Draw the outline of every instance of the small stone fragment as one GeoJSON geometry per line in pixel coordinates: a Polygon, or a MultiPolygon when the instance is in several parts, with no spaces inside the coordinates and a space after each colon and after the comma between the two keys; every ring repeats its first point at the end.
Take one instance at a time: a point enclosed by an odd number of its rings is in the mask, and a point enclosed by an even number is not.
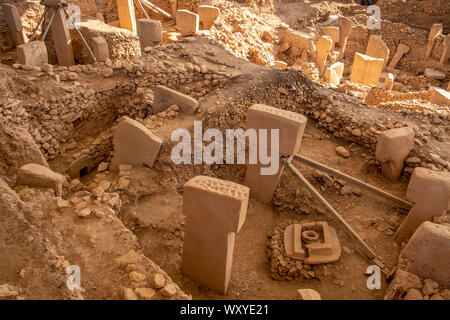
{"type": "Polygon", "coordinates": [[[161,294],[166,297],[170,297],[174,296],[177,292],[177,290],[174,284],[167,284],[164,288],[160,290],[161,294]]]}
{"type": "Polygon", "coordinates": [[[297,292],[300,300],[322,300],[320,294],[316,291],[312,289],[298,289],[297,292]]]}
{"type": "Polygon", "coordinates": [[[337,154],[345,158],[348,158],[350,156],[350,152],[345,148],[341,146],[337,146],[335,150],[337,154]]]}

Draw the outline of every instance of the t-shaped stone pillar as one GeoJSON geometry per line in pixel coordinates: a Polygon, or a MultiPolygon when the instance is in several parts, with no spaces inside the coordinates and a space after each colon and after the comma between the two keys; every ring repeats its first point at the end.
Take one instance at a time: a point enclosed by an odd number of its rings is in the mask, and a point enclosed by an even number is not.
{"type": "Polygon", "coordinates": [[[369,86],[378,86],[379,80],[384,63],[384,59],[378,59],[356,52],[355,53],[350,80],[351,82],[363,84],[369,86]]]}
{"type": "Polygon", "coordinates": [[[343,58],[345,53],[347,41],[349,36],[351,35],[352,29],[352,21],[349,19],[345,17],[340,17],[339,20],[339,28],[340,32],[339,41],[340,48],[339,59],[343,58]]]}
{"type": "Polygon", "coordinates": [[[408,127],[404,127],[402,128],[393,129],[385,131],[378,136],[376,151],[376,159],[381,162],[382,173],[388,178],[394,180],[400,176],[404,166],[404,161],[413,147],[414,143],[414,131],[408,127]]]}
{"type": "Polygon", "coordinates": [[[186,36],[195,35],[199,30],[199,15],[183,9],[184,10],[177,10],[176,17],[176,24],[179,29],[182,36],[186,36]]]}
{"type": "Polygon", "coordinates": [[[149,129],[139,122],[127,117],[123,117],[122,121],[118,124],[113,137],[114,155],[111,162],[111,170],[117,170],[120,164],[130,164],[140,166],[145,165],[149,167],[152,167],[162,145],[162,140],[150,131],[149,129]]]}
{"type": "Polygon", "coordinates": [[[204,30],[209,30],[214,24],[214,23],[219,16],[221,11],[217,8],[212,6],[206,5],[200,5],[198,10],[199,16],[199,21],[202,26],[204,30]]]}
{"type": "Polygon", "coordinates": [[[371,57],[380,59],[384,59],[384,63],[383,68],[385,67],[389,57],[390,50],[382,39],[382,37],[377,35],[371,35],[368,42],[365,53],[366,55],[371,57]]]}
{"type": "Polygon", "coordinates": [[[70,34],[67,23],[67,19],[64,12],[63,8],[57,7],[59,8],[49,8],[49,13],[50,17],[52,15],[54,10],[56,10],[55,16],[51,28],[52,36],[59,65],[68,67],[75,64],[73,51],[72,42],[70,34]]]}
{"type": "Polygon", "coordinates": [[[139,19],[137,22],[137,34],[139,38],[141,49],[142,54],[146,47],[152,47],[157,45],[161,42],[163,38],[163,34],[161,21],[157,20],[145,19],[139,19]]]}
{"type": "Polygon", "coordinates": [[[431,56],[432,52],[436,37],[442,33],[443,29],[443,25],[440,23],[436,23],[435,25],[434,23],[430,29],[429,37],[428,38],[428,42],[426,50],[426,55],[425,55],[427,58],[431,56]]]}
{"type": "MultiPolygon", "coordinates": [[[[300,114],[261,104],[255,104],[249,108],[247,115],[247,129],[253,128],[257,131],[258,141],[260,141],[260,136],[259,129],[267,129],[267,146],[268,150],[262,150],[258,150],[259,154],[266,151],[266,154],[271,154],[273,147],[270,142],[271,129],[279,129],[279,157],[282,155],[292,155],[298,152],[300,147],[301,141],[306,124],[307,118],[300,114]]],[[[270,202],[277,186],[284,167],[280,162],[277,174],[271,175],[261,175],[261,168],[267,167],[261,164],[259,156],[258,158],[258,164],[248,164],[245,177],[244,184],[249,187],[252,197],[260,200],[265,203],[270,202]]],[[[261,148],[261,144],[259,144],[259,149],[261,148]]]]}
{"type": "Polygon", "coordinates": [[[325,74],[325,79],[330,83],[335,85],[339,85],[342,77],[343,75],[344,67],[344,63],[340,62],[337,62],[332,65],[326,69],[325,74]]]}
{"type": "Polygon", "coordinates": [[[25,43],[22,23],[16,6],[9,4],[3,4],[2,6],[4,18],[8,25],[11,32],[11,35],[15,45],[17,46],[25,43]]]}
{"type": "Polygon", "coordinates": [[[390,68],[395,68],[400,60],[403,56],[405,54],[409,52],[410,48],[409,46],[405,45],[400,43],[397,48],[396,52],[393,57],[389,65],[390,68]]]}
{"type": "Polygon", "coordinates": [[[324,35],[328,36],[332,39],[333,43],[331,50],[331,52],[334,52],[335,44],[339,42],[340,36],[340,32],[339,27],[329,26],[331,27],[321,27],[320,30],[324,35]]]}
{"type": "Polygon", "coordinates": [[[448,61],[450,57],[450,34],[447,34],[443,42],[443,50],[440,61],[441,64],[446,64],[448,61]]]}
{"type": "Polygon", "coordinates": [[[445,214],[450,208],[450,174],[446,172],[439,172],[420,167],[414,169],[407,190],[407,198],[415,203],[395,234],[395,238],[398,242],[410,237],[419,226],[425,221],[429,221],[435,216],[439,216],[445,214]]]}
{"type": "Polygon", "coordinates": [[[183,196],[183,213],[186,217],[186,221],[181,268],[182,273],[219,292],[225,294],[227,291],[230,278],[235,238],[235,234],[239,232],[245,221],[249,197],[249,188],[239,184],[207,176],[195,176],[184,185],[183,196]]]}
{"type": "Polygon", "coordinates": [[[319,75],[322,75],[323,72],[325,67],[326,62],[328,55],[330,52],[333,44],[333,40],[328,36],[321,36],[318,40],[316,45],[317,49],[317,53],[316,62],[319,68],[319,75]]]}

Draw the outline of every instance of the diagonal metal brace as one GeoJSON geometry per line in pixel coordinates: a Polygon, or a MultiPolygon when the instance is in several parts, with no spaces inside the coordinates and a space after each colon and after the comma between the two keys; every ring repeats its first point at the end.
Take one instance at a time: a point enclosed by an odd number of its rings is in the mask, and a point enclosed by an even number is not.
{"type": "Polygon", "coordinates": [[[372,261],[382,269],[385,269],[385,265],[381,261],[376,255],[375,253],[365,242],[352,228],[343,218],[326,200],[293,165],[291,162],[291,160],[284,157],[280,157],[282,162],[298,179],[301,185],[307,189],[322,205],[324,205],[334,218],[338,220],[345,230],[353,239],[359,243],[365,256],[372,261]]]}
{"type": "Polygon", "coordinates": [[[334,169],[301,155],[297,154],[292,158],[302,163],[327,173],[336,177],[350,182],[364,189],[374,193],[387,199],[394,201],[398,205],[408,210],[412,208],[413,204],[396,196],[377,188],[351,176],[334,169]]]}

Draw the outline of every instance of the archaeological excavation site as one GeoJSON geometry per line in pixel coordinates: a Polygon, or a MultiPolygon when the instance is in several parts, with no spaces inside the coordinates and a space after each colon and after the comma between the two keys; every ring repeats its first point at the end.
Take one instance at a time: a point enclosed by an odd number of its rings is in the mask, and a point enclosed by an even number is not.
{"type": "Polygon", "coordinates": [[[0,0],[0,300],[174,300],[192,304],[197,300],[298,300],[350,300],[450,300],[450,1],[444,0],[0,0]]]}

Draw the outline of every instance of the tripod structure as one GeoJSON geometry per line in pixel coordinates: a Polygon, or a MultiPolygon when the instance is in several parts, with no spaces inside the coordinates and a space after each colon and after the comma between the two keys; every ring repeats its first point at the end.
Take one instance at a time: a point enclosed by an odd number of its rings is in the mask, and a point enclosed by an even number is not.
{"type": "MultiPolygon", "coordinates": [[[[56,43],[54,35],[54,41],[57,52],[59,64],[64,64],[73,65],[73,53],[70,38],[70,34],[68,34],[67,19],[71,19],[67,11],[68,3],[73,0],[41,0],[40,4],[45,6],[44,12],[32,33],[29,42],[33,41],[36,34],[42,25],[43,29],[43,33],[40,41],[44,41],[50,29],[55,22],[55,17],[58,21],[58,25],[56,27],[56,31],[64,33],[66,40],[62,39],[61,43],[56,43]],[[47,15],[50,11],[51,15],[50,18],[47,22],[47,15]],[[59,49],[66,52],[58,52],[59,49]],[[63,63],[59,61],[63,59],[63,63]]],[[[75,29],[82,40],[94,62],[97,60],[91,49],[79,29],[75,24],[74,17],[71,21],[75,28],[75,29]]]]}

